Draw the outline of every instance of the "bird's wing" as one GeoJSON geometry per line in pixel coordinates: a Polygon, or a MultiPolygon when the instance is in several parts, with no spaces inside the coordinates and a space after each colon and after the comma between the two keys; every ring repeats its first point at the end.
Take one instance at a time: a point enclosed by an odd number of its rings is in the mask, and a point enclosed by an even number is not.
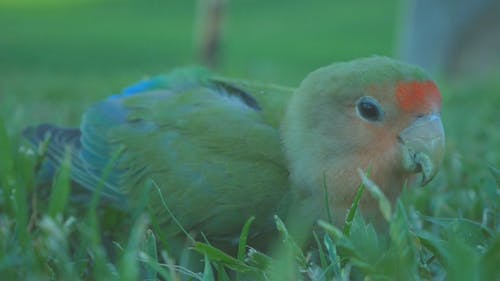
{"type": "MultiPolygon", "coordinates": [[[[288,188],[288,173],[283,154],[279,133],[279,121],[291,90],[274,86],[260,87],[247,83],[210,77],[205,74],[198,76],[190,76],[188,71],[178,78],[169,80],[168,76],[156,80],[154,87],[147,87],[111,98],[92,107],[85,113],[81,127],[81,148],[74,175],[76,181],[90,189],[98,185],[103,178],[107,189],[124,194],[132,201],[145,193],[147,182],[152,181],[158,186],[167,204],[181,224],[188,229],[201,229],[207,234],[218,234],[237,233],[245,220],[253,215],[262,217],[273,213],[279,201],[288,188]]],[[[163,223],[167,224],[172,221],[157,191],[153,190],[149,199],[150,205],[163,223]]],[[[172,224],[172,232],[178,232],[178,228],[172,224]]]]}

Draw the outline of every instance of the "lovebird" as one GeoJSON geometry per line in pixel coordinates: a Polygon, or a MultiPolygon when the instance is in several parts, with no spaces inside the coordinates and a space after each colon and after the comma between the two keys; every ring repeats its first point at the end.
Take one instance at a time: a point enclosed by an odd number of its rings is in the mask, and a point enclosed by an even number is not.
{"type": "MultiPolygon", "coordinates": [[[[245,221],[252,216],[256,218],[252,226],[251,237],[264,237],[275,228],[273,217],[277,215],[298,228],[307,229],[330,211],[335,224],[341,225],[361,183],[360,170],[367,173],[393,203],[405,186],[415,183],[423,185],[432,180],[438,171],[443,158],[445,136],[440,116],[441,96],[438,87],[421,68],[389,58],[376,56],[327,65],[310,73],[296,89],[274,85],[224,78],[202,68],[182,68],[165,75],[143,81],[90,107],[83,115],[79,128],[63,128],[46,124],[24,129],[24,135],[34,147],[47,144],[46,160],[40,171],[40,178],[49,178],[54,175],[69,150],[71,160],[71,177],[75,187],[93,193],[97,187],[105,203],[126,210],[133,209],[145,197],[148,211],[168,237],[182,237],[181,227],[192,233],[201,233],[214,241],[235,241],[245,221]]],[[[369,218],[378,212],[377,201],[365,192],[360,204],[360,211],[369,218]]]]}

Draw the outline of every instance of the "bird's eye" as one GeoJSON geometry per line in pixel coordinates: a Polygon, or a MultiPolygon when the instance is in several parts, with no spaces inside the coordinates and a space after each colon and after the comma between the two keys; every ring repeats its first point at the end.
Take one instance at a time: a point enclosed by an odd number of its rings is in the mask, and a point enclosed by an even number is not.
{"type": "Polygon", "coordinates": [[[357,103],[356,108],[358,115],[364,119],[370,121],[379,121],[381,120],[383,116],[383,112],[380,105],[379,104],[374,98],[368,96],[364,96],[359,99],[357,103]]]}

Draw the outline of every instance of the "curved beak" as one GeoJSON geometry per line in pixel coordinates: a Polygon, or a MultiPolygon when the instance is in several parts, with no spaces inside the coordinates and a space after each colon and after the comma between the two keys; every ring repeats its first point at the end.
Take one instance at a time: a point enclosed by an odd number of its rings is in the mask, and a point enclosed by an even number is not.
{"type": "Polygon", "coordinates": [[[445,135],[440,116],[436,114],[432,114],[417,119],[413,124],[402,131],[399,136],[399,141],[401,142],[403,151],[403,167],[410,172],[422,172],[422,177],[421,186],[423,186],[432,180],[437,173],[444,157],[445,139],[445,135]]]}

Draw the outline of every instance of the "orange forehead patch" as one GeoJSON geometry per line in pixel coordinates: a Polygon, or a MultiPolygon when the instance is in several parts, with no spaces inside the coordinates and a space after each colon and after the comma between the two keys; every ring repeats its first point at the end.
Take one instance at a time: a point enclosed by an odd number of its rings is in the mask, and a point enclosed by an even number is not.
{"type": "Polygon", "coordinates": [[[396,98],[399,105],[401,109],[407,112],[428,112],[434,109],[440,110],[441,106],[441,96],[439,91],[436,85],[431,81],[407,81],[398,83],[396,89],[396,98]]]}

